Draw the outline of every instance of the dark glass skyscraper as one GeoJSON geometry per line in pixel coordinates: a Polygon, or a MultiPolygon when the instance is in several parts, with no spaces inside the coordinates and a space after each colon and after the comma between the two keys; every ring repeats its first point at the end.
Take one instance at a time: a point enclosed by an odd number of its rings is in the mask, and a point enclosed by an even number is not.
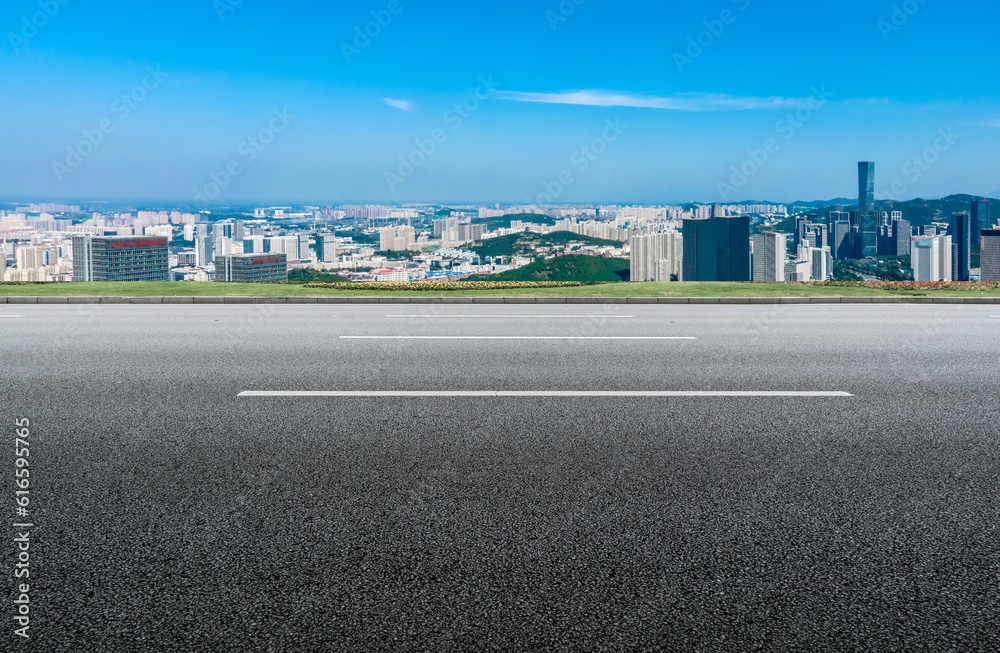
{"type": "Polygon", "coordinates": [[[952,280],[957,281],[970,281],[970,247],[971,243],[970,214],[966,212],[952,214],[950,224],[950,234],[952,238],[952,263],[953,273],[952,280]]]}
{"type": "Polygon", "coordinates": [[[980,244],[982,230],[988,230],[993,226],[990,220],[990,203],[988,199],[973,199],[971,205],[971,240],[972,244],[976,245],[980,244]]]}
{"type": "Polygon", "coordinates": [[[874,190],[875,190],[875,162],[859,162],[859,213],[863,216],[875,210],[874,190]]]}
{"type": "Polygon", "coordinates": [[[849,259],[853,257],[853,253],[852,249],[853,243],[851,227],[849,221],[839,221],[834,223],[832,231],[832,242],[831,251],[833,258],[840,259],[849,259]]]}
{"type": "Polygon", "coordinates": [[[859,162],[858,166],[859,172],[859,197],[858,226],[860,250],[856,254],[861,257],[874,257],[877,253],[878,229],[878,221],[875,212],[875,201],[874,197],[875,183],[875,162],[859,162]]]}
{"type": "Polygon", "coordinates": [[[861,213],[861,221],[862,227],[861,231],[862,245],[861,257],[875,257],[877,254],[877,242],[878,236],[877,215],[873,212],[861,213]]]}
{"type": "Polygon", "coordinates": [[[749,217],[743,216],[730,218],[717,218],[702,220],[683,220],[683,281],[751,281],[749,217]]]}

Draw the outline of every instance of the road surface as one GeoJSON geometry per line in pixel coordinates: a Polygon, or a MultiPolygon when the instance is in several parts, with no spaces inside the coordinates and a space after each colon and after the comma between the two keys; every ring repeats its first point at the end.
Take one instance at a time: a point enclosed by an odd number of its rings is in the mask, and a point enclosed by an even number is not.
{"type": "Polygon", "coordinates": [[[0,419],[8,425],[1,467],[10,508],[5,560],[14,561],[14,421],[30,418],[30,644],[15,637],[14,579],[8,575],[1,649],[44,651],[458,651],[462,650],[865,651],[1000,651],[1000,311],[991,306],[114,306],[10,306],[0,307],[0,419]]]}

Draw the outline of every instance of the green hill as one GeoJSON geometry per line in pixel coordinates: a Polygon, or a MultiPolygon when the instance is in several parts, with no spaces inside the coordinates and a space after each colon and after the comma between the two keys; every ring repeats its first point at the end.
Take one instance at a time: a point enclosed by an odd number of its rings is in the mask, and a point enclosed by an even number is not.
{"type": "Polygon", "coordinates": [[[497,281],[574,281],[617,282],[629,280],[629,261],[624,259],[612,259],[590,256],[573,256],[562,256],[534,263],[521,268],[494,275],[478,275],[467,278],[468,280],[497,281]]]}
{"type": "MultiPolygon", "coordinates": [[[[901,211],[904,218],[913,226],[923,226],[936,222],[947,222],[953,213],[971,211],[971,200],[976,196],[966,195],[954,195],[943,198],[930,200],[920,198],[907,201],[877,200],[875,204],[877,211],[901,211]]],[[[824,218],[832,211],[846,211],[857,210],[857,206],[849,204],[837,205],[831,204],[821,209],[811,210],[807,212],[824,218]]],[[[996,221],[1000,216],[1000,200],[991,199],[991,203],[994,207],[991,213],[991,220],[996,221]]]]}
{"type": "Polygon", "coordinates": [[[538,214],[523,214],[514,214],[493,218],[476,218],[471,221],[475,224],[485,224],[488,231],[493,231],[497,229],[510,229],[512,220],[543,225],[555,225],[556,219],[549,216],[538,214]]]}
{"type": "Polygon", "coordinates": [[[560,231],[547,234],[528,232],[489,239],[475,243],[470,249],[475,252],[481,257],[514,256],[532,255],[534,248],[541,247],[560,247],[574,243],[590,245],[620,247],[624,244],[617,241],[601,239],[565,231],[560,231]]]}

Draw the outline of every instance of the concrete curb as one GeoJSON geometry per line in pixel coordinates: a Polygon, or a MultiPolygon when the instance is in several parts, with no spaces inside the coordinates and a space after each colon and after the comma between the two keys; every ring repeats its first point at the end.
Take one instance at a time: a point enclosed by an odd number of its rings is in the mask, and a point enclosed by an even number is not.
{"type": "Polygon", "coordinates": [[[668,297],[661,298],[649,297],[415,297],[211,297],[202,296],[130,297],[32,297],[0,297],[0,304],[35,304],[46,305],[93,304],[250,305],[254,304],[395,305],[407,304],[428,305],[568,305],[764,305],[787,304],[922,304],[945,305],[1000,305],[1000,297],[918,297],[896,296],[856,297],[829,296],[825,297],[668,297]]]}

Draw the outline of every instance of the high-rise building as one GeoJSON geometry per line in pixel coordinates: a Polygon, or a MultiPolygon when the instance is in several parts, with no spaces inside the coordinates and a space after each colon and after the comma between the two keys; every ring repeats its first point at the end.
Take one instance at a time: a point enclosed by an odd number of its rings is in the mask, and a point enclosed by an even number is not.
{"type": "Polygon", "coordinates": [[[473,224],[458,224],[458,240],[461,242],[469,242],[481,240],[485,232],[485,224],[473,224]]]}
{"type": "Polygon", "coordinates": [[[684,219],[683,224],[683,281],[751,281],[750,257],[749,216],[726,218],[713,218],[702,220],[684,219]]]}
{"type": "Polygon", "coordinates": [[[673,268],[672,261],[667,259],[661,259],[656,261],[655,270],[654,281],[659,282],[670,282],[680,279],[680,273],[673,268]]]}
{"type": "Polygon", "coordinates": [[[910,242],[912,235],[912,228],[909,222],[900,218],[896,220],[892,223],[892,238],[895,244],[893,256],[908,256],[910,253],[910,242]]]}
{"type": "Polygon", "coordinates": [[[850,214],[848,212],[840,211],[831,211],[828,215],[828,224],[832,224],[836,222],[843,221],[849,222],[849,218],[850,214]]]}
{"type": "Polygon", "coordinates": [[[859,170],[859,215],[864,216],[875,211],[874,191],[875,191],[875,162],[859,162],[858,166],[859,170]]]}
{"type": "Polygon", "coordinates": [[[875,212],[860,214],[861,226],[860,240],[862,247],[859,253],[861,258],[873,257],[877,256],[878,218],[875,212]]]}
{"type": "Polygon", "coordinates": [[[232,239],[234,236],[235,227],[234,223],[228,222],[217,222],[212,227],[212,236],[215,241],[222,238],[228,238],[232,239]]]}
{"type": "Polygon", "coordinates": [[[118,282],[139,281],[169,281],[169,255],[167,237],[103,237],[85,236],[73,238],[74,281],[118,282]]]}
{"type": "Polygon", "coordinates": [[[240,254],[229,256],[220,256],[215,258],[215,280],[221,282],[266,283],[287,282],[288,276],[287,256],[283,254],[240,254]]]}
{"type": "Polygon", "coordinates": [[[247,237],[243,241],[243,253],[257,253],[257,254],[269,252],[270,241],[265,237],[261,235],[252,235],[247,237]]]}
{"type": "Polygon", "coordinates": [[[805,238],[807,228],[810,223],[810,216],[797,216],[795,219],[795,231],[793,243],[793,247],[797,247],[802,244],[805,238]]]}
{"type": "Polygon", "coordinates": [[[951,236],[919,236],[911,238],[911,265],[915,281],[926,282],[952,281],[952,247],[951,236]]]}
{"type": "Polygon", "coordinates": [[[885,225],[887,226],[879,226],[878,230],[877,249],[877,256],[895,256],[895,243],[892,236],[892,227],[885,225]]]}
{"type": "Polygon", "coordinates": [[[196,264],[199,267],[206,267],[209,263],[213,261],[215,245],[213,237],[206,235],[197,238],[195,242],[196,264]]]}
{"type": "Polygon", "coordinates": [[[981,233],[981,281],[1000,282],[1000,229],[984,229],[981,233]]]}
{"type": "Polygon", "coordinates": [[[310,246],[311,238],[311,234],[303,233],[298,235],[296,259],[300,261],[307,261],[311,259],[311,250],[310,246]]]}
{"type": "Polygon", "coordinates": [[[833,257],[840,260],[852,258],[854,246],[852,229],[849,221],[839,221],[833,224],[831,240],[831,253],[833,257]]]}
{"type": "Polygon", "coordinates": [[[434,238],[440,238],[444,236],[446,232],[453,231],[458,229],[459,222],[459,218],[444,218],[432,220],[433,232],[434,238]]]}
{"type": "Polygon", "coordinates": [[[785,261],[787,252],[787,235],[776,233],[760,233],[753,236],[753,282],[784,282],[785,261]]]}
{"type": "Polygon", "coordinates": [[[664,233],[639,234],[632,237],[630,244],[630,272],[632,281],[657,281],[656,265],[661,261],[665,261],[669,271],[666,281],[674,274],[679,276],[681,272],[682,242],[682,236],[675,232],[662,232],[664,233]]]}
{"type": "Polygon", "coordinates": [[[811,275],[813,281],[829,281],[832,275],[832,257],[829,248],[811,248],[810,253],[810,258],[812,266],[811,275]]]}
{"type": "Polygon", "coordinates": [[[219,256],[228,256],[235,253],[234,246],[235,244],[232,238],[225,237],[215,239],[213,249],[212,248],[213,255],[209,257],[209,260],[214,260],[214,257],[219,256]]]}
{"type": "Polygon", "coordinates": [[[392,251],[401,252],[410,249],[414,246],[416,240],[415,229],[409,226],[391,227],[380,229],[380,251],[392,251]]]}
{"type": "Polygon", "coordinates": [[[334,233],[325,233],[316,235],[316,247],[317,261],[325,263],[331,263],[337,261],[338,251],[337,247],[338,240],[334,233]]]}
{"type": "Polygon", "coordinates": [[[16,247],[15,254],[16,265],[19,270],[32,270],[46,267],[45,258],[46,251],[44,247],[30,246],[22,246],[16,247]]]}
{"type": "Polygon", "coordinates": [[[990,220],[990,201],[987,199],[973,199],[971,203],[971,219],[970,223],[971,227],[971,242],[973,245],[980,244],[981,236],[981,231],[991,229],[993,225],[990,220]]]}
{"type": "Polygon", "coordinates": [[[809,223],[806,227],[804,243],[812,247],[817,247],[821,248],[829,245],[829,229],[827,225],[820,223],[809,223]]]}
{"type": "Polygon", "coordinates": [[[793,282],[828,281],[832,272],[832,258],[828,248],[816,248],[803,244],[797,250],[797,255],[796,259],[787,263],[785,267],[786,281],[793,282]]]}
{"type": "Polygon", "coordinates": [[[952,265],[952,280],[957,281],[970,281],[970,253],[971,243],[970,214],[966,212],[952,214],[950,222],[949,233],[952,239],[953,256],[952,265]]]}

